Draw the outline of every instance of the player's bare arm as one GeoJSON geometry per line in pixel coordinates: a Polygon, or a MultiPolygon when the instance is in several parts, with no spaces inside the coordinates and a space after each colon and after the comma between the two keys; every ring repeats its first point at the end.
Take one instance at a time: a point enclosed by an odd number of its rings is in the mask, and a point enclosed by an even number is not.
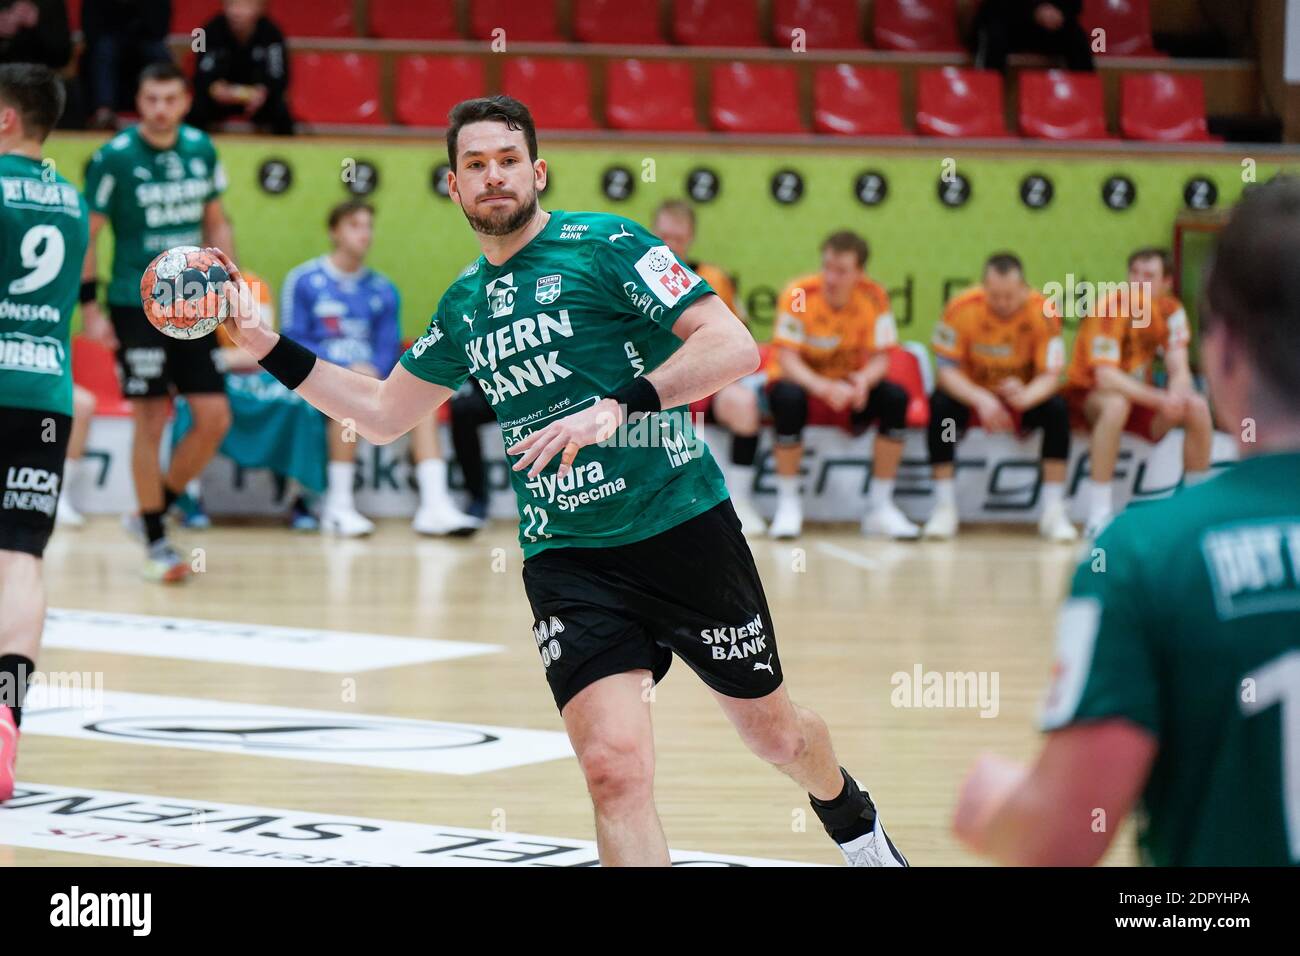
{"type": "MultiPolygon", "coordinates": [[[[397,365],[385,380],[342,367],[318,358],[307,377],[294,391],[320,411],[337,421],[354,423],[358,434],[374,444],[386,444],[405,434],[452,396],[451,389],[422,380],[397,365]]],[[[257,297],[242,276],[234,262],[220,250],[213,250],[223,262],[232,280],[226,291],[231,311],[223,324],[237,345],[259,362],[267,356],[282,337],[263,322],[257,297]]]]}
{"type": "Polygon", "coordinates": [[[941,365],[938,370],[937,383],[942,390],[960,402],[976,409],[984,426],[995,431],[1005,431],[1011,428],[1012,423],[1001,402],[994,393],[972,381],[962,370],[954,365],[941,365]]]}
{"type": "MultiPolygon", "coordinates": [[[[116,347],[116,336],[97,299],[94,299],[80,304],[84,333],[90,338],[110,348],[116,347]]],[[[81,278],[83,283],[97,281],[97,264],[96,245],[98,237],[108,220],[103,214],[92,212],[89,218],[89,232],[90,238],[82,269],[81,278]]]]}
{"type": "Polygon", "coordinates": [[[807,364],[796,349],[778,345],[777,356],[783,376],[804,388],[808,393],[816,396],[837,410],[844,408],[852,399],[852,385],[846,382],[840,382],[820,375],[807,364]]]}
{"type": "MultiPolygon", "coordinates": [[[[747,328],[716,295],[706,295],[688,308],[673,326],[673,332],[684,344],[661,365],[646,375],[646,380],[655,388],[662,408],[678,407],[712,394],[724,386],[757,369],[760,359],[757,347],[747,328]]],[[[622,421],[623,410],[613,398],[606,398],[592,407],[561,419],[539,430],[507,449],[508,454],[522,456],[512,467],[516,472],[527,467],[530,478],[538,475],[556,455],[562,453],[561,475],[567,474],[579,449],[607,438],[622,421]]]]}
{"type": "Polygon", "coordinates": [[[1053,731],[1031,770],[995,755],[983,755],[971,770],[959,794],[953,822],[954,834],[975,852],[1008,865],[1085,866],[1097,863],[1139,798],[1156,752],[1157,741],[1149,732],[1128,720],[1112,719],[1053,731]]]}
{"type": "Polygon", "coordinates": [[[1048,399],[1059,390],[1060,384],[1058,371],[1048,371],[1036,376],[1021,388],[1015,390],[1014,394],[1007,396],[1007,402],[1017,409],[1024,410],[1037,406],[1048,399]]]}
{"type": "Polygon", "coordinates": [[[1155,409],[1170,419],[1172,423],[1178,423],[1183,417],[1183,402],[1182,397],[1148,384],[1114,366],[1099,366],[1096,371],[1096,376],[1098,387],[1118,392],[1134,403],[1155,409]]]}

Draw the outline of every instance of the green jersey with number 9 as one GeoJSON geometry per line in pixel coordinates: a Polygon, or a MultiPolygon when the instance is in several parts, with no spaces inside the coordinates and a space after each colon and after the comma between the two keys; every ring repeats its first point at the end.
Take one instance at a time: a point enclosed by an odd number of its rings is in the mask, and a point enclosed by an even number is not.
{"type": "Polygon", "coordinates": [[[73,414],[70,336],[71,319],[78,302],[81,272],[89,237],[87,204],[75,187],[55,171],[52,163],[9,153],[0,157],[0,406],[73,414]]]}
{"type": "MultiPolygon", "coordinates": [[[[616,389],[663,363],[681,343],[670,329],[688,307],[713,290],[654,236],[629,219],[601,213],[553,211],[542,231],[505,263],[495,267],[482,256],[467,268],[443,296],[427,332],[400,358],[404,369],[423,379],[455,390],[472,374],[495,412],[507,447],[564,416],[589,408],[616,389]]],[[[620,430],[613,441],[582,448],[569,476],[557,478],[558,454],[535,479],[523,472],[510,472],[520,511],[520,542],[526,558],[554,546],[613,547],[643,540],[706,511],[728,497],[721,472],[691,426],[686,407],[646,416],[620,430]]]]}
{"type": "Polygon", "coordinates": [[[1144,728],[1159,746],[1141,800],[1139,848],[1145,862],[1155,865],[1300,865],[1300,453],[1254,455],[1210,481],[1153,504],[1131,507],[1111,524],[1076,571],[1072,591],[1060,614],[1055,680],[1044,706],[1042,726],[1047,730],[1118,717],[1144,728]]]}

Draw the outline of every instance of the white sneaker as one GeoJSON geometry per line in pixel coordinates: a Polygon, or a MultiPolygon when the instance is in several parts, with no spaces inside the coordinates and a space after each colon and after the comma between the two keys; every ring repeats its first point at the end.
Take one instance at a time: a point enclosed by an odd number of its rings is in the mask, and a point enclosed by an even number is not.
{"type": "Polygon", "coordinates": [[[1114,516],[1112,512],[1106,512],[1094,514],[1089,516],[1085,527],[1085,538],[1090,541],[1098,538],[1112,520],[1114,516]]]}
{"type": "Polygon", "coordinates": [[[418,509],[412,523],[413,530],[420,534],[440,536],[444,535],[462,537],[474,534],[484,524],[481,520],[460,511],[449,500],[443,499],[432,504],[418,509]]]}
{"type": "Polygon", "coordinates": [[[900,539],[917,539],[921,530],[906,517],[892,501],[868,510],[861,521],[861,530],[864,535],[900,539]]]}
{"type": "Polygon", "coordinates": [[[742,532],[747,537],[762,537],[767,531],[767,525],[765,521],[747,498],[738,498],[732,497],[732,502],[734,510],[742,525],[742,532]]]}
{"type": "Polygon", "coordinates": [[[1039,523],[1039,533],[1045,538],[1054,542],[1065,543],[1075,542],[1078,538],[1078,531],[1068,518],[1064,503],[1060,503],[1045,508],[1039,523]]]}
{"type": "Polygon", "coordinates": [[[332,505],[326,502],[321,515],[320,524],[323,531],[345,537],[358,537],[368,535],[374,532],[375,524],[351,507],[332,505]]]}
{"type": "Polygon", "coordinates": [[[925,538],[932,539],[950,539],[955,537],[959,524],[958,512],[955,503],[937,505],[931,516],[924,526],[922,533],[925,538]]]}
{"type": "Polygon", "coordinates": [[[65,497],[60,497],[56,507],[55,520],[56,526],[79,528],[85,525],[85,519],[72,505],[65,497]]]}
{"type": "MultiPolygon", "coordinates": [[[[847,865],[851,867],[880,867],[911,868],[906,858],[894,845],[884,829],[878,808],[876,808],[876,816],[872,831],[847,843],[837,845],[845,857],[847,865]]],[[[870,802],[869,794],[858,782],[858,786],[870,802]]]]}
{"type": "Polygon", "coordinates": [[[796,498],[778,498],[777,508],[768,530],[770,537],[778,539],[791,539],[799,536],[802,529],[802,513],[801,502],[796,498]]]}

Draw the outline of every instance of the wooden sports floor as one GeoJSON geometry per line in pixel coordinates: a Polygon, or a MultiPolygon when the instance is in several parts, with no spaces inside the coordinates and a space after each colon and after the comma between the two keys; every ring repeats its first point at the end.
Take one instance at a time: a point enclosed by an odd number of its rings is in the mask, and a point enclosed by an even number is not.
{"type": "MultiPolygon", "coordinates": [[[[827,718],[842,762],[871,790],[896,842],[916,865],[977,864],[950,836],[949,823],[958,784],[977,753],[987,749],[1026,759],[1038,748],[1033,716],[1050,669],[1054,613],[1071,569],[1076,549],[1042,543],[1026,528],[970,528],[952,543],[869,542],[847,527],[811,528],[798,543],[758,540],[752,545],[765,582],[790,693],[827,718]],[[981,717],[979,707],[895,707],[893,674],[911,675],[921,670],[997,674],[997,713],[981,717]]],[[[504,651],[483,656],[359,671],[351,701],[340,691],[348,674],[60,648],[46,649],[39,664],[46,671],[102,672],[108,691],[562,732],[547,688],[520,579],[521,558],[507,522],[467,541],[417,539],[405,522],[385,521],[368,541],[342,541],[263,525],[177,532],[178,546],[201,549],[206,571],[173,588],[138,579],[141,550],[111,517],[97,517],[79,531],[58,530],[47,553],[46,571],[51,607],[492,643],[504,651]]],[[[24,734],[18,769],[19,781],[487,830],[501,817],[511,832],[592,840],[591,810],[576,762],[570,757],[464,775],[339,765],[103,740],[24,734]]],[[[670,847],[685,850],[827,864],[842,862],[793,784],[747,753],[692,673],[678,661],[656,693],[657,795],[670,847]]],[[[131,865],[131,859],[0,845],[0,863],[131,865]]],[[[1123,832],[1106,862],[1132,863],[1131,835],[1123,832]]]]}

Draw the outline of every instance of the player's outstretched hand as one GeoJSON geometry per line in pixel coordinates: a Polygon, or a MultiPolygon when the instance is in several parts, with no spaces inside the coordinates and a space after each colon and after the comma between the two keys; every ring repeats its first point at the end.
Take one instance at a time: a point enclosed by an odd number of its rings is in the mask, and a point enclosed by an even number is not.
{"type": "Polygon", "coordinates": [[[1022,784],[1029,772],[1023,765],[995,754],[985,753],[979,757],[960,788],[952,824],[954,835],[976,853],[988,852],[987,837],[990,824],[1011,794],[1022,784]]]}
{"type": "Polygon", "coordinates": [[[508,454],[522,456],[511,468],[516,472],[529,467],[528,478],[535,478],[557,454],[561,454],[561,463],[557,473],[560,478],[567,476],[572,469],[573,462],[581,448],[605,440],[615,432],[622,419],[622,409],[614,399],[605,398],[593,406],[564,417],[538,430],[506,449],[508,454]]]}
{"type": "Polygon", "coordinates": [[[224,288],[228,304],[228,313],[222,324],[234,342],[255,358],[262,359],[274,344],[275,334],[263,321],[257,296],[242,275],[234,261],[223,250],[213,247],[206,250],[219,260],[230,277],[224,288]]]}

